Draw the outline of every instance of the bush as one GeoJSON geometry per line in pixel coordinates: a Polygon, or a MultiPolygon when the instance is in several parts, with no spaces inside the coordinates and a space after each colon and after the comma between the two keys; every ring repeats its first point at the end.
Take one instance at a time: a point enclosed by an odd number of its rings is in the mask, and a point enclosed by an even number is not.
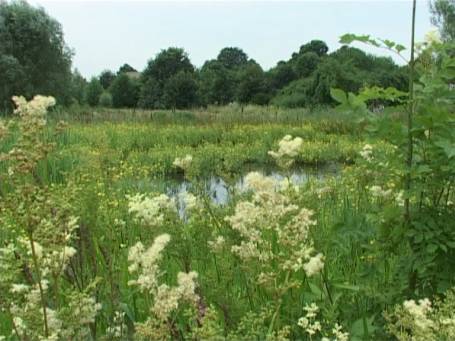
{"type": "Polygon", "coordinates": [[[97,78],[92,78],[90,82],[87,87],[86,94],[86,99],[87,103],[91,106],[97,106],[99,103],[100,97],[103,92],[103,88],[101,84],[97,78]]]}
{"type": "Polygon", "coordinates": [[[113,103],[112,96],[109,92],[106,91],[102,93],[99,99],[99,105],[103,107],[112,107],[113,103]]]}
{"type": "Polygon", "coordinates": [[[110,91],[112,95],[112,100],[114,108],[121,108],[130,107],[128,108],[136,107],[138,101],[139,93],[139,84],[137,80],[131,79],[126,73],[122,73],[115,79],[111,86],[110,91]]]}

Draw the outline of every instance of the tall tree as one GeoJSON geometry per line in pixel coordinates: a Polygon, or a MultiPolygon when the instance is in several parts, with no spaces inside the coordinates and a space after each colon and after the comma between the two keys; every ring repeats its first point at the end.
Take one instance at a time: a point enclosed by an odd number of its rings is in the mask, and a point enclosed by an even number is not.
{"type": "Polygon", "coordinates": [[[242,49],[235,47],[226,47],[221,50],[218,55],[217,59],[222,65],[228,69],[234,69],[245,66],[248,62],[248,56],[242,49]]]}
{"type": "Polygon", "coordinates": [[[136,107],[138,101],[139,93],[139,82],[136,80],[130,77],[125,73],[120,73],[116,78],[110,87],[110,91],[112,95],[112,103],[114,107],[119,108],[131,108],[136,107]]]}
{"type": "Polygon", "coordinates": [[[435,0],[430,3],[430,10],[432,14],[431,20],[433,24],[437,26],[440,30],[441,36],[445,41],[451,41],[455,40],[455,0],[435,0]]]}
{"type": "Polygon", "coordinates": [[[250,61],[239,73],[237,93],[237,99],[240,103],[244,104],[248,103],[261,104],[267,104],[269,99],[268,94],[267,84],[265,75],[262,69],[259,64],[255,63],[254,61],[250,61]]]}
{"type": "Polygon", "coordinates": [[[93,77],[89,83],[88,84],[86,90],[86,99],[87,103],[91,106],[97,106],[99,103],[99,99],[101,95],[103,92],[103,88],[98,79],[99,78],[93,77]]]}
{"type": "Polygon", "coordinates": [[[81,104],[85,103],[86,99],[87,82],[77,69],[74,71],[72,75],[71,86],[71,93],[72,97],[77,103],[81,104]]]}
{"type": "Polygon", "coordinates": [[[200,71],[200,97],[204,104],[217,104],[222,105],[233,101],[235,94],[235,85],[234,74],[229,70],[220,62],[217,60],[210,60],[204,64],[200,71]]]}
{"type": "Polygon", "coordinates": [[[164,100],[166,107],[174,109],[178,109],[189,108],[197,104],[197,84],[193,73],[189,72],[181,71],[175,75],[170,78],[166,83],[164,90],[164,100]]]}
{"type": "Polygon", "coordinates": [[[107,90],[115,79],[116,76],[112,71],[108,70],[103,70],[99,77],[99,80],[104,89],[107,90]]]}
{"type": "MultiPolygon", "coordinates": [[[[195,69],[191,63],[187,54],[183,49],[172,47],[160,52],[155,58],[150,60],[146,68],[142,74],[141,81],[142,85],[139,103],[141,107],[150,108],[172,107],[181,106],[181,103],[187,103],[186,100],[179,101],[174,98],[174,93],[180,93],[178,89],[186,86],[191,83],[190,79],[194,73],[195,69]],[[168,85],[169,81],[172,84],[168,85]]],[[[192,85],[188,88],[192,89],[192,85]]],[[[192,92],[189,96],[192,97],[192,92]]]]}
{"type": "Polygon", "coordinates": [[[316,54],[320,57],[321,57],[327,54],[328,50],[328,46],[327,45],[324,41],[318,40],[313,40],[308,43],[301,46],[299,52],[300,56],[308,52],[312,52],[316,54]]]}
{"type": "Polygon", "coordinates": [[[72,53],[65,43],[61,26],[57,21],[52,18],[41,8],[36,8],[23,1],[15,1],[11,2],[0,2],[0,61],[2,65],[0,79],[9,79],[2,85],[0,103],[6,104],[12,95],[23,95],[30,97],[36,94],[53,95],[61,104],[69,103],[71,99],[70,89],[72,76],[71,71],[71,61],[72,53]],[[5,65],[9,65],[8,70],[5,74],[5,65]]]}
{"type": "Polygon", "coordinates": [[[126,63],[122,65],[119,69],[117,73],[118,75],[122,73],[137,72],[137,70],[133,68],[133,67],[126,63]]]}
{"type": "Polygon", "coordinates": [[[194,72],[194,68],[190,61],[187,53],[181,48],[172,47],[165,50],[163,50],[153,59],[149,61],[147,66],[143,73],[143,79],[146,80],[153,77],[163,87],[164,83],[173,76],[182,71],[185,72],[194,72]]]}

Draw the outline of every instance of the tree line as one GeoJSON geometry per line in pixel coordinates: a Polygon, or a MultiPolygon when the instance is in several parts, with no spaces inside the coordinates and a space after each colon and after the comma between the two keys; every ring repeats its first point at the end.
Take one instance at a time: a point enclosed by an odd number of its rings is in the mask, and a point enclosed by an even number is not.
{"type": "MultiPolygon", "coordinates": [[[[35,8],[24,1],[0,2],[0,111],[11,109],[11,96],[19,94],[30,97],[37,93],[56,97],[59,104],[68,105],[75,103],[83,105],[123,108],[165,109],[179,109],[232,103],[265,105],[270,104],[286,107],[307,107],[331,104],[330,88],[340,88],[346,91],[355,92],[365,86],[394,87],[401,90],[407,90],[407,68],[394,63],[391,58],[375,56],[353,47],[344,46],[330,53],[326,43],[320,40],[313,40],[304,44],[287,60],[278,62],[275,67],[265,70],[239,47],[224,47],[215,59],[208,60],[199,68],[193,65],[185,49],[174,47],[164,49],[148,61],[147,67],[139,72],[126,63],[116,71],[107,70],[87,81],[77,70],[71,71],[73,51],[65,44],[61,25],[41,8],[35,8]]],[[[453,39],[453,19],[455,12],[454,0],[437,0],[432,3],[433,22],[440,26],[444,38],[453,39]]]]}

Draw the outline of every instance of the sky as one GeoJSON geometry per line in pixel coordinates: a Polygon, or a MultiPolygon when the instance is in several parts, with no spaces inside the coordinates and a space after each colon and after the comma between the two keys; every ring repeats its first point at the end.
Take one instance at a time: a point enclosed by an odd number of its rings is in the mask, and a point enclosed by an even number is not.
{"type": "MultiPolygon", "coordinates": [[[[230,46],[240,47],[266,70],[274,66],[279,60],[287,60],[303,44],[313,39],[320,39],[327,43],[331,52],[340,47],[339,37],[345,33],[369,34],[375,37],[393,40],[406,46],[410,45],[411,18],[412,2],[408,0],[368,0],[346,1],[337,0],[289,1],[253,1],[249,0],[223,1],[128,1],[124,0],[104,1],[30,0],[30,4],[42,6],[48,13],[62,24],[67,45],[74,50],[73,66],[87,78],[98,74],[106,68],[115,71],[126,62],[141,72],[146,67],[147,61],[155,56],[159,51],[168,47],[182,47],[187,51],[193,64],[199,67],[207,60],[215,58],[222,48],[230,46]]],[[[417,0],[416,39],[421,41],[432,28],[427,0],[417,0]]],[[[369,52],[389,56],[387,52],[358,45],[369,52]]]]}

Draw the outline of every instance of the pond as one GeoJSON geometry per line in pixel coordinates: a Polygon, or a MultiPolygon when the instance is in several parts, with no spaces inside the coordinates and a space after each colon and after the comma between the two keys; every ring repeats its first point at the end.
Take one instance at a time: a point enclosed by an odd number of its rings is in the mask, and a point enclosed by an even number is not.
{"type": "Polygon", "coordinates": [[[180,194],[187,192],[197,193],[202,190],[211,200],[216,205],[225,205],[229,203],[231,197],[235,194],[243,190],[245,186],[245,175],[252,171],[257,171],[264,175],[271,176],[279,181],[288,177],[292,184],[297,185],[301,185],[311,179],[323,179],[327,176],[335,176],[339,173],[341,166],[334,163],[319,167],[302,167],[291,169],[288,174],[284,174],[281,169],[265,168],[253,168],[245,171],[243,175],[235,179],[229,181],[219,176],[211,176],[200,181],[196,186],[187,180],[183,179],[177,179],[155,180],[148,184],[148,189],[157,192],[165,193],[171,197],[175,197],[178,201],[179,207],[183,207],[184,204],[180,194]]]}

